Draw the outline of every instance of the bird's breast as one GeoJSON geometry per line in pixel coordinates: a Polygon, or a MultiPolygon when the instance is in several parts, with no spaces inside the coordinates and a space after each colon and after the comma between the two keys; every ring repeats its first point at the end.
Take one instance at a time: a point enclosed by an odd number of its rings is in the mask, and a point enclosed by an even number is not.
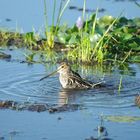
{"type": "Polygon", "coordinates": [[[60,74],[59,79],[61,84],[63,88],[66,88],[68,84],[68,77],[64,74],[60,74]]]}

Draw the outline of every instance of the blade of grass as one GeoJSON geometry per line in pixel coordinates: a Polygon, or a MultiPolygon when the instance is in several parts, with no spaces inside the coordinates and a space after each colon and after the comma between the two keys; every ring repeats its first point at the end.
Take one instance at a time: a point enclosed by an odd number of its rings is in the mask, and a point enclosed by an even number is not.
{"type": "Polygon", "coordinates": [[[58,18],[58,27],[62,16],[68,5],[71,0],[67,0],[67,1],[64,6],[61,10],[61,11],[58,18]]]}
{"type": "Polygon", "coordinates": [[[121,63],[122,65],[124,63],[131,53],[132,49],[127,53],[127,54],[121,63]]]}
{"type": "Polygon", "coordinates": [[[58,13],[57,20],[56,24],[57,22],[58,24],[59,18],[59,16],[62,9],[63,3],[65,1],[61,0],[58,13]]]}
{"type": "Polygon", "coordinates": [[[47,15],[47,11],[46,0],[44,0],[44,12],[45,24],[45,28],[46,32],[48,28],[48,24],[47,17],[48,19],[47,15]]]}
{"type": "Polygon", "coordinates": [[[96,22],[97,18],[98,11],[98,7],[95,14],[95,20],[94,18],[92,29],[92,33],[90,34],[94,35],[96,22]]]}
{"type": "Polygon", "coordinates": [[[57,33],[57,30],[59,26],[61,18],[63,14],[71,0],[67,0],[67,1],[62,9],[63,1],[61,0],[59,11],[59,12],[56,25],[55,34],[57,33]]]}
{"type": "Polygon", "coordinates": [[[119,95],[121,90],[122,84],[122,79],[123,77],[121,75],[120,80],[118,90],[119,95]]]}
{"type": "Polygon", "coordinates": [[[83,8],[82,19],[84,22],[85,12],[86,4],[86,0],[84,0],[83,8]]]}
{"type": "Polygon", "coordinates": [[[53,11],[52,24],[53,28],[54,26],[54,21],[55,17],[56,5],[56,0],[54,0],[53,11]]]}
{"type": "Polygon", "coordinates": [[[115,19],[112,23],[107,29],[103,35],[97,43],[95,47],[94,46],[93,55],[92,55],[93,57],[96,51],[97,51],[98,47],[104,38],[110,30],[115,23],[119,18],[119,17],[115,19]]]}

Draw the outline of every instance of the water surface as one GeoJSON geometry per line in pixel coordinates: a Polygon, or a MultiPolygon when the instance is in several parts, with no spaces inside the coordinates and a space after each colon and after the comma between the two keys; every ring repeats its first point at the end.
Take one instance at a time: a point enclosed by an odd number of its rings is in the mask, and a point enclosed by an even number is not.
{"type": "MultiPolygon", "coordinates": [[[[36,140],[46,138],[51,140],[62,139],[75,139],[79,140],[87,138],[91,136],[97,137],[97,133],[96,129],[100,122],[99,116],[102,114],[107,115],[135,116],[140,117],[140,110],[135,105],[134,101],[135,97],[140,91],[140,64],[130,64],[127,70],[122,70],[115,68],[109,70],[97,68],[96,66],[88,67],[80,66],[78,67],[72,66],[74,70],[77,70],[81,75],[83,77],[95,82],[95,81],[99,81],[103,76],[106,83],[106,87],[94,89],[86,90],[66,90],[62,89],[58,79],[59,75],[55,75],[46,79],[42,81],[38,80],[45,75],[50,73],[58,67],[58,64],[47,63],[46,65],[38,64],[29,65],[26,63],[20,63],[21,59],[23,59],[23,50],[19,51],[7,51],[7,53],[11,53],[13,57],[11,61],[0,60],[0,100],[12,100],[20,102],[24,102],[29,101],[29,102],[46,103],[50,105],[56,105],[60,106],[64,104],[77,104],[82,106],[82,110],[67,112],[57,113],[53,115],[49,115],[47,112],[41,113],[36,113],[24,111],[23,112],[19,112],[7,110],[1,110],[0,113],[1,116],[0,121],[3,136],[7,138],[11,137],[11,132],[16,131],[16,135],[12,136],[12,139],[16,140],[18,139],[22,140],[30,138],[36,140]],[[121,75],[122,77],[122,88],[119,94],[118,89],[121,75]],[[59,117],[62,120],[58,120],[59,117]]],[[[116,140],[123,139],[139,139],[139,130],[140,122],[129,123],[121,123],[109,122],[105,121],[104,123],[109,133],[109,137],[116,140]]]]}
{"type": "MultiPolygon", "coordinates": [[[[81,66],[72,66],[72,68],[80,73],[82,77],[94,82],[99,81],[104,77],[106,87],[97,89],[83,90],[70,90],[70,91],[62,89],[58,79],[58,74],[41,81],[39,79],[55,70],[58,66],[58,64],[46,63],[46,65],[38,64],[28,65],[27,63],[23,63],[25,50],[5,51],[13,56],[11,61],[0,60],[0,100],[12,100],[20,102],[29,102],[46,103],[50,105],[62,106],[64,104],[77,104],[83,107],[81,110],[73,111],[68,111],[59,113],[51,114],[47,112],[37,113],[37,112],[5,110],[0,110],[0,138],[16,140],[61,140],[84,140],[92,136],[98,137],[97,127],[102,123],[99,117],[102,113],[105,116],[111,115],[112,116],[132,116],[140,117],[140,109],[136,107],[134,101],[135,97],[140,91],[140,64],[130,64],[126,69],[110,68],[104,69],[93,66],[89,67],[81,66]],[[122,78],[122,87],[120,93],[118,90],[121,76],[122,78]]],[[[14,29],[18,28],[23,32],[27,32],[32,31],[32,26],[36,30],[44,31],[44,6],[43,0],[11,0],[13,1],[4,0],[0,2],[0,27],[4,27],[14,29]]],[[[126,0],[117,2],[114,0],[87,0],[87,9],[95,10],[97,7],[106,9],[105,11],[98,14],[99,17],[105,15],[119,16],[123,10],[123,16],[130,18],[139,17],[139,7],[132,1],[126,0]]],[[[104,125],[107,129],[109,138],[116,140],[124,139],[125,140],[140,139],[139,131],[140,125],[139,121],[121,123],[104,120],[104,125]]],[[[66,23],[70,26],[74,24],[78,17],[82,15],[82,11],[67,9],[62,18],[61,23],[66,23]]],[[[47,2],[49,26],[52,22],[52,9],[53,1],[49,0],[47,2]]],[[[83,1],[79,0],[71,0],[70,6],[75,6],[79,9],[83,7],[83,1]]],[[[57,8],[58,10],[59,4],[60,0],[58,0],[57,8]]],[[[88,15],[92,14],[90,11],[88,15]]]]}

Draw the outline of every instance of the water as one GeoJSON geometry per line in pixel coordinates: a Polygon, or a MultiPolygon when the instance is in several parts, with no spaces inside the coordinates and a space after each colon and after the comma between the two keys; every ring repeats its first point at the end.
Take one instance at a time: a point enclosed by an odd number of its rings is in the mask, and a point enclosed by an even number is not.
{"type": "Polygon", "coordinates": [[[93,81],[98,82],[104,75],[104,79],[106,82],[107,87],[97,88],[98,89],[82,90],[66,90],[62,89],[58,79],[58,74],[51,77],[40,82],[39,79],[55,70],[59,66],[52,64],[47,63],[46,67],[40,64],[32,65],[29,66],[25,63],[21,64],[18,58],[23,59],[22,55],[24,50],[12,52],[6,52],[13,54],[13,58],[12,58],[11,62],[0,61],[1,70],[0,77],[1,77],[0,86],[1,98],[4,100],[13,98],[12,99],[21,101],[21,100],[25,101],[27,100],[44,102],[50,104],[65,104],[66,102],[71,103],[83,104],[87,107],[94,107],[92,106],[99,107],[115,108],[122,107],[129,107],[134,105],[134,98],[140,89],[139,81],[140,79],[139,73],[140,65],[137,64],[128,66],[130,67],[127,73],[123,75],[122,82],[123,86],[120,93],[118,91],[119,84],[121,76],[122,70],[114,69],[112,73],[108,72],[109,71],[104,70],[104,72],[99,72],[98,68],[92,67],[88,67],[88,69],[83,67],[79,67],[79,71],[83,77],[88,78],[93,81]]]}
{"type": "MultiPolygon", "coordinates": [[[[60,106],[66,103],[71,104],[77,104],[82,106],[82,110],[61,112],[61,113],[50,114],[47,112],[41,112],[41,113],[25,111],[15,111],[7,109],[5,110],[0,109],[0,139],[25,140],[66,140],[84,140],[92,136],[96,137],[98,136],[97,127],[101,124],[99,117],[102,114],[106,116],[110,115],[113,116],[132,116],[140,117],[140,109],[134,105],[135,94],[140,93],[140,64],[130,64],[127,70],[122,70],[116,69],[112,70],[108,69],[101,69],[94,66],[92,67],[85,67],[81,66],[77,67],[73,66],[83,77],[93,81],[97,81],[104,76],[107,87],[98,89],[84,90],[74,90],[68,91],[62,89],[58,79],[58,74],[42,81],[39,81],[43,76],[50,73],[57,68],[58,64],[46,64],[46,67],[40,64],[29,65],[25,63],[20,63],[24,58],[24,50],[8,51],[5,51],[13,56],[11,61],[0,60],[0,100],[12,100],[20,102],[25,102],[27,101],[31,102],[46,103],[50,105],[58,105],[60,106]],[[119,82],[122,75],[122,86],[120,94],[118,91],[119,82]]],[[[30,0],[14,0],[12,1],[4,0],[0,2],[0,27],[4,27],[12,29],[21,29],[21,32],[27,32],[32,31],[32,27],[38,30],[44,31],[44,10],[43,1],[37,0],[36,1],[30,0]]],[[[116,2],[113,0],[87,0],[87,8],[90,9],[103,8],[107,11],[98,14],[99,17],[105,15],[118,16],[123,10],[123,15],[129,18],[139,17],[139,8],[133,1],[127,0],[116,2]]],[[[121,123],[104,120],[104,124],[107,129],[109,135],[108,137],[115,140],[123,139],[124,140],[140,139],[139,131],[140,125],[139,121],[121,123]]],[[[74,24],[77,19],[77,17],[82,15],[81,11],[67,9],[62,18],[61,23],[66,23],[70,26],[74,24]]],[[[48,1],[48,19],[50,26],[52,22],[52,9],[53,1],[48,1]]],[[[76,6],[81,9],[83,5],[83,1],[77,0],[71,0],[70,6],[76,6]]],[[[92,13],[88,13],[89,16],[92,13]]],[[[58,0],[59,4],[60,0],[58,0]]]]}
{"type": "MultiPolygon", "coordinates": [[[[35,28],[35,30],[40,31],[44,30],[44,22],[45,24],[44,17],[44,0],[35,0],[37,1],[31,0],[11,0],[13,1],[6,0],[2,0],[4,1],[0,1],[0,27],[7,27],[15,30],[16,28],[20,29],[21,32],[27,32],[32,31],[32,28],[35,28]]],[[[98,7],[99,9],[104,8],[106,12],[99,13],[98,16],[100,17],[104,15],[111,15],[116,17],[120,15],[120,13],[124,13],[122,15],[128,17],[126,18],[130,18],[139,17],[140,9],[134,2],[134,1],[127,0],[121,1],[116,2],[115,0],[87,0],[87,4],[86,8],[89,9],[94,10],[98,7]]],[[[63,15],[61,23],[65,23],[69,25],[69,26],[73,25],[79,16],[82,16],[82,12],[77,10],[73,10],[67,9],[63,15]]],[[[47,0],[48,23],[50,26],[52,23],[53,3],[53,1],[47,0]]],[[[83,6],[83,1],[81,0],[71,0],[69,6],[75,6],[78,8],[82,8],[83,6]]],[[[60,0],[57,0],[56,13],[55,19],[57,19],[58,10],[59,8],[60,0]]],[[[87,13],[87,15],[93,14],[92,13],[92,12],[87,13]]],[[[139,2],[139,1],[140,0],[136,1],[139,2]]]]}
{"type": "MultiPolygon", "coordinates": [[[[82,110],[80,110],[69,112],[56,113],[51,115],[46,112],[42,113],[35,113],[27,111],[23,111],[19,112],[7,110],[0,110],[1,135],[8,139],[12,137],[13,140],[17,140],[32,139],[37,140],[46,138],[52,140],[62,139],[62,140],[66,139],[70,140],[75,139],[79,140],[87,138],[91,136],[97,137],[97,133],[96,129],[99,124],[100,126],[100,121],[99,116],[102,114],[107,115],[135,116],[140,117],[140,110],[135,106],[134,101],[135,97],[140,91],[140,64],[130,64],[128,70],[123,70],[115,69],[110,72],[110,70],[96,68],[96,66],[86,68],[82,66],[76,68],[82,76],[94,81],[98,80],[104,76],[106,83],[107,87],[97,89],[85,90],[70,90],[70,91],[62,89],[58,79],[58,75],[55,75],[49,78],[42,81],[38,80],[43,77],[43,76],[50,73],[57,68],[58,64],[46,64],[46,67],[40,64],[29,65],[25,63],[20,63],[23,59],[23,54],[24,50],[19,50],[15,51],[6,51],[7,53],[12,54],[12,60],[8,61],[0,60],[0,100],[12,100],[20,102],[25,102],[27,101],[31,102],[46,103],[50,105],[54,105],[55,104],[60,106],[66,103],[71,104],[78,104],[82,106],[82,110]],[[118,91],[119,81],[121,76],[123,77],[122,81],[123,85],[120,94],[118,91]],[[62,120],[58,120],[59,117],[62,120]]],[[[117,123],[109,121],[105,121],[104,123],[107,130],[109,134],[109,137],[116,140],[123,139],[131,140],[132,139],[140,139],[139,130],[140,122],[126,123],[117,123]]]]}

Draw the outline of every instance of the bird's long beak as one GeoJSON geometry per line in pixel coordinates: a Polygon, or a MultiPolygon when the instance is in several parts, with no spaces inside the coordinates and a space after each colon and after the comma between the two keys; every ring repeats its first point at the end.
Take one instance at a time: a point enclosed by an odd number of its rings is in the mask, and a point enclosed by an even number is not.
{"type": "Polygon", "coordinates": [[[57,70],[44,77],[39,80],[41,81],[45,79],[45,78],[49,78],[48,77],[57,73],[58,69],[57,70]]]}

